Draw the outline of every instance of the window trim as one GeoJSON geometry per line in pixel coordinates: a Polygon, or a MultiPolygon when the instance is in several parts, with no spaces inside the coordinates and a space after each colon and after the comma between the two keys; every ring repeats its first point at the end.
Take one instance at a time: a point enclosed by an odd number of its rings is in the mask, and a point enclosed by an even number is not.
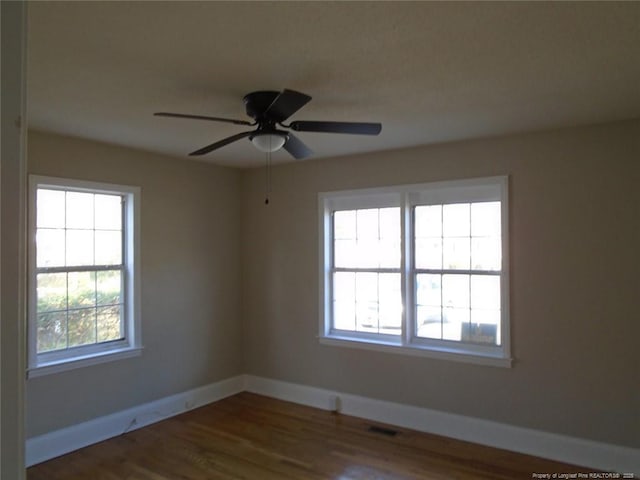
{"type": "Polygon", "coordinates": [[[498,176],[363,189],[323,192],[318,193],[319,240],[319,340],[321,344],[347,347],[495,366],[508,367],[512,366],[511,349],[509,289],[509,176],[498,176]],[[427,204],[476,202],[498,199],[501,203],[502,268],[499,272],[501,280],[501,346],[485,346],[453,341],[419,338],[415,335],[412,310],[415,306],[413,277],[415,270],[411,264],[413,256],[412,211],[414,206],[427,204]],[[331,322],[333,246],[332,211],[365,208],[401,206],[401,267],[403,308],[402,317],[402,330],[399,336],[332,331],[331,322]]]}
{"type": "Polygon", "coordinates": [[[27,377],[31,378],[140,355],[142,350],[141,336],[140,261],[140,203],[141,187],[37,175],[30,175],[28,197],[28,233],[29,237],[28,254],[28,364],[27,377]],[[36,258],[36,194],[38,188],[46,188],[121,195],[125,197],[125,205],[123,211],[124,238],[123,243],[123,262],[125,274],[124,286],[125,332],[124,339],[76,347],[69,350],[37,353],[37,294],[36,277],[37,271],[36,258]]]}

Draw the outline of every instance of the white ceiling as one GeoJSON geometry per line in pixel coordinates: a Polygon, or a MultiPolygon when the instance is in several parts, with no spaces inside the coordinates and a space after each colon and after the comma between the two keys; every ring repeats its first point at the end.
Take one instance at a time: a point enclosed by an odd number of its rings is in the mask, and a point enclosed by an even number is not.
{"type": "MultiPolygon", "coordinates": [[[[80,2],[29,2],[28,73],[28,116],[30,127],[185,157],[188,152],[246,129],[242,126],[202,121],[153,117],[155,110],[246,119],[242,98],[248,91],[294,89],[311,95],[313,99],[290,120],[380,121],[384,127],[379,137],[310,133],[296,134],[316,153],[314,158],[405,147],[446,141],[640,117],[640,2],[525,2],[503,3],[479,2],[80,2]]],[[[200,158],[221,165],[254,166],[264,163],[264,156],[245,139],[200,158]]],[[[276,162],[293,160],[283,150],[273,155],[276,162]]]]}

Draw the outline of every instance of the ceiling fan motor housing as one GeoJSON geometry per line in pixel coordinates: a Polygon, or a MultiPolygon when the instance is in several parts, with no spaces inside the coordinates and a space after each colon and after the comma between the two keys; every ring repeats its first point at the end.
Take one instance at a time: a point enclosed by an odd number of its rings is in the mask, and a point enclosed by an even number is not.
{"type": "Polygon", "coordinates": [[[270,120],[263,115],[281,92],[273,91],[257,91],[247,94],[243,99],[245,106],[247,115],[259,122],[266,121],[270,120]]]}

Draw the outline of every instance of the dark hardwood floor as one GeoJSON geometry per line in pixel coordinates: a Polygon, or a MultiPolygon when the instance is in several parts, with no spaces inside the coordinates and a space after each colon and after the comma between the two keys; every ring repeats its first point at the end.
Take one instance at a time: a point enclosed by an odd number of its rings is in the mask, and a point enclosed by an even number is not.
{"type": "Polygon", "coordinates": [[[362,480],[421,479],[531,479],[533,473],[556,473],[587,472],[591,470],[529,456],[395,427],[242,392],[232,397],[29,468],[27,480],[155,480],[246,479],[253,480],[310,479],[362,480]],[[396,434],[370,431],[371,426],[397,430],[396,434]]]}

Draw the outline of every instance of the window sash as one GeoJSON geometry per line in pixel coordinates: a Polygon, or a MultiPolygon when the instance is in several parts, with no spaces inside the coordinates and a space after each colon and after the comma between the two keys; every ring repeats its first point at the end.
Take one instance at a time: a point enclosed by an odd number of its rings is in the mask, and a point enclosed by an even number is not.
{"type": "MultiPolygon", "coordinates": [[[[358,268],[354,269],[340,268],[332,268],[329,280],[331,287],[331,293],[330,327],[329,329],[332,333],[344,335],[345,333],[359,335],[363,338],[374,338],[379,335],[382,338],[395,338],[401,336],[404,329],[402,315],[400,319],[400,325],[401,333],[396,334],[381,332],[367,332],[363,330],[343,329],[336,327],[335,308],[336,299],[334,293],[334,283],[335,273],[350,273],[397,274],[400,276],[400,286],[402,286],[403,279],[401,268],[358,268]]],[[[356,308],[358,303],[356,291],[354,294],[354,324],[357,324],[357,312],[356,308]]],[[[378,321],[377,330],[385,329],[380,324],[380,303],[378,300],[378,321]]],[[[392,329],[390,326],[386,329],[392,329]]]]}
{"type": "MultiPolygon", "coordinates": [[[[128,344],[127,335],[130,314],[127,308],[127,270],[125,265],[121,264],[106,265],[75,267],[43,267],[36,270],[35,280],[36,286],[36,300],[37,298],[37,282],[39,274],[56,273],[84,273],[112,272],[116,271],[120,273],[120,288],[118,294],[120,300],[116,303],[96,303],[90,306],[70,307],[67,302],[66,308],[54,310],[39,310],[36,304],[36,318],[34,327],[36,331],[36,349],[38,358],[44,361],[50,361],[68,356],[67,352],[78,352],[82,349],[98,349],[100,344],[108,344],[113,348],[114,342],[120,342],[121,346],[128,344]],[[105,308],[115,306],[121,306],[119,326],[121,338],[101,341],[96,337],[96,341],[80,345],[67,346],[51,350],[39,351],[37,345],[40,339],[38,331],[38,316],[47,313],[56,313],[65,312],[68,318],[69,312],[93,309],[105,308]]],[[[96,329],[99,323],[96,317],[95,324],[96,329]]],[[[69,292],[67,288],[67,297],[69,292]]]]}

